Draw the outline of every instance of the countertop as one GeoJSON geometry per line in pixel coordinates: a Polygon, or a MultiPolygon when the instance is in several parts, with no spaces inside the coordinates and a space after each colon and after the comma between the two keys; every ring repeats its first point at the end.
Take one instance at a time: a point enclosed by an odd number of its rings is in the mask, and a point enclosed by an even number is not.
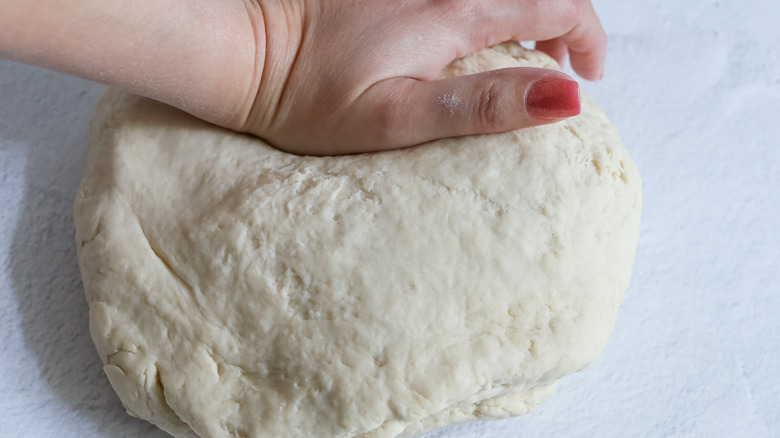
{"type": "MultiPolygon", "coordinates": [[[[780,20],[780,3],[770,0],[745,2],[692,0],[687,2],[595,0],[610,41],[605,80],[582,85],[616,125],[643,178],[643,219],[633,278],[607,348],[590,367],[563,380],[551,398],[530,415],[503,421],[458,425],[427,433],[426,437],[780,437],[780,20]]],[[[88,141],[88,122],[102,87],[84,80],[0,60],[0,329],[5,335],[0,345],[0,437],[167,437],[151,425],[127,416],[103,373],[88,331],[88,312],[76,263],[72,203],[84,167],[88,141]]]]}

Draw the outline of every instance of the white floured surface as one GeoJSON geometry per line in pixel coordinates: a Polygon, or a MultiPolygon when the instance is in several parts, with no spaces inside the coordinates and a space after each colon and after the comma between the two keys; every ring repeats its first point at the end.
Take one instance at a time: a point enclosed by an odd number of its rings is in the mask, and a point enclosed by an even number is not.
{"type": "MultiPolygon", "coordinates": [[[[779,226],[780,139],[780,38],[775,25],[780,12],[774,1],[751,2],[595,2],[611,40],[606,81],[583,86],[617,126],[643,177],[643,221],[632,284],[605,353],[583,372],[562,380],[554,394],[533,415],[491,423],[475,423],[432,432],[426,437],[517,437],[732,436],[775,437],[780,429],[777,362],[780,358],[779,226]]],[[[106,381],[87,330],[87,312],[75,259],[71,206],[84,165],[88,120],[101,88],[82,81],[2,61],[0,65],[0,203],[0,265],[0,325],[6,336],[0,347],[0,436],[119,437],[160,437],[165,435],[126,415],[106,381]]]]}

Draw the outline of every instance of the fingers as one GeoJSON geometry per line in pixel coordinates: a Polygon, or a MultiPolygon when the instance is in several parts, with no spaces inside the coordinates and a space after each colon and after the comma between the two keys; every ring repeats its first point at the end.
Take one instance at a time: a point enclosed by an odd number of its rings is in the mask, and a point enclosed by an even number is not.
{"type": "Polygon", "coordinates": [[[537,48],[549,54],[560,63],[564,61],[567,50],[575,71],[584,78],[592,80],[600,79],[602,75],[607,43],[606,34],[590,0],[553,0],[528,2],[506,1],[498,2],[505,6],[497,12],[490,15],[492,2],[482,2],[478,13],[491,19],[484,21],[475,21],[471,16],[475,13],[470,10],[460,11],[462,15],[453,27],[467,33],[471,44],[465,52],[474,52],[486,46],[508,40],[523,41],[539,41],[537,48]]]}
{"type": "Polygon", "coordinates": [[[580,18],[570,30],[559,38],[560,42],[568,47],[572,67],[582,77],[591,80],[597,80],[603,77],[605,60],[607,48],[607,36],[593,7],[590,2],[581,2],[580,18]]]}
{"type": "Polygon", "coordinates": [[[532,68],[509,68],[472,75],[433,81],[419,81],[411,79],[389,80],[378,84],[366,91],[356,104],[353,114],[362,115],[353,119],[356,123],[352,128],[365,134],[358,136],[364,139],[361,149],[365,150],[366,144],[376,144],[376,150],[397,148],[414,145],[440,138],[477,134],[502,132],[550,123],[579,114],[580,110],[580,97],[578,84],[565,74],[552,70],[532,68]]]}
{"type": "Polygon", "coordinates": [[[536,50],[540,50],[556,60],[559,65],[562,67],[567,57],[568,48],[559,37],[554,39],[541,41],[537,41],[535,47],[536,50]]]}

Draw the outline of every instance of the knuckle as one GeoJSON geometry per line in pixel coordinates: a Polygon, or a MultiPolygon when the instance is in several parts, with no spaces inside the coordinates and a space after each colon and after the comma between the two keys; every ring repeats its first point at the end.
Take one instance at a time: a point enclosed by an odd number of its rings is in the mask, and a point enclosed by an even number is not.
{"type": "Polygon", "coordinates": [[[466,18],[473,19],[473,17],[481,17],[486,14],[487,2],[476,0],[433,0],[431,6],[437,9],[442,16],[456,17],[460,19],[466,18]]]}
{"type": "Polygon", "coordinates": [[[588,11],[587,10],[591,5],[589,0],[560,0],[562,1],[555,2],[554,11],[559,20],[566,23],[566,27],[572,27],[578,23],[585,16],[588,11]]]}
{"type": "Polygon", "coordinates": [[[472,0],[431,0],[431,5],[438,6],[453,10],[461,10],[465,7],[466,8],[471,6],[475,2],[472,0]]]}
{"type": "Polygon", "coordinates": [[[574,15],[577,15],[583,11],[590,6],[590,0],[566,0],[565,5],[570,13],[574,15]]]}
{"type": "MultiPolygon", "coordinates": [[[[369,127],[367,140],[376,146],[381,148],[397,146],[398,140],[399,127],[404,126],[406,122],[404,118],[405,111],[400,111],[396,104],[388,102],[376,105],[370,110],[370,119],[366,125],[360,126],[355,126],[356,130],[364,130],[369,127]]],[[[360,119],[361,118],[357,116],[358,124],[360,119]]]]}
{"type": "Polygon", "coordinates": [[[476,106],[475,109],[478,122],[480,125],[492,131],[500,129],[505,125],[509,111],[503,86],[494,81],[477,90],[476,106]]]}

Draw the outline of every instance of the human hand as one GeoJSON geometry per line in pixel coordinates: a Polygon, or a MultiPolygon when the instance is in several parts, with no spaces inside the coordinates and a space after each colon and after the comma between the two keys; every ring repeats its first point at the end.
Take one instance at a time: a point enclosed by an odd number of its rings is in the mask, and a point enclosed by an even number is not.
{"type": "Polygon", "coordinates": [[[442,68],[457,58],[507,40],[540,41],[538,47],[562,62],[568,50],[574,70],[587,80],[601,78],[607,39],[590,2],[586,0],[284,0],[158,0],[150,3],[121,0],[0,0],[0,55],[120,87],[170,104],[215,124],[255,134],[280,149],[294,153],[320,155],[352,153],[398,148],[446,137],[507,131],[551,122],[579,113],[578,85],[563,73],[539,69],[504,69],[465,77],[435,80],[442,68]],[[458,106],[441,105],[442,95],[458,96],[458,106]]]}
{"type": "Polygon", "coordinates": [[[382,2],[374,0],[304,1],[260,2],[268,37],[261,80],[250,93],[257,96],[251,112],[233,128],[254,133],[282,149],[301,154],[340,154],[405,147],[444,137],[499,132],[548,123],[579,113],[579,92],[576,83],[563,73],[532,68],[506,69],[465,77],[435,80],[442,68],[455,59],[505,40],[542,40],[537,46],[562,62],[568,49],[574,70],[587,79],[601,78],[607,38],[589,1],[561,1],[474,0],[382,2]],[[461,104],[454,109],[441,104],[441,95],[457,95],[461,104]],[[532,84],[542,80],[544,85],[531,91],[532,84]],[[540,90],[547,106],[539,105],[540,90]]]}

